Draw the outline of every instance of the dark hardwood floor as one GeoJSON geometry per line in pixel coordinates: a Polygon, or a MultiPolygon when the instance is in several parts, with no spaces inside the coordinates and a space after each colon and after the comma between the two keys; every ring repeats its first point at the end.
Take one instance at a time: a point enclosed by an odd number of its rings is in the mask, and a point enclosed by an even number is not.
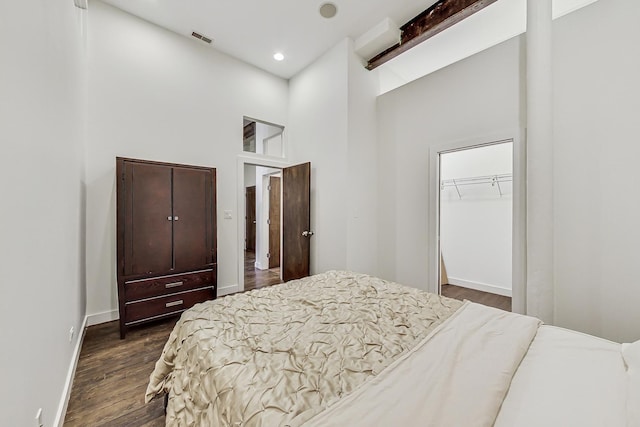
{"type": "Polygon", "coordinates": [[[177,318],[167,320],[131,329],[124,340],[120,339],[118,321],[88,327],[86,332],[74,380],[64,425],[69,426],[122,427],[126,426],[137,427],[165,426],[163,398],[144,404],[144,396],[150,375],[177,318]]]}
{"type": "MultiPolygon", "coordinates": [[[[174,318],[130,329],[125,340],[120,340],[118,322],[105,323],[87,328],[78,363],[64,425],[71,427],[79,426],[110,427],[148,427],[165,425],[163,399],[157,399],[148,404],[144,404],[144,395],[150,375],[166,341],[178,318],[174,318]]],[[[255,254],[251,252],[245,258],[245,291],[281,283],[279,268],[260,270],[254,268],[255,254]]]]}
{"type": "Polygon", "coordinates": [[[244,290],[246,291],[276,284],[281,283],[280,274],[280,268],[274,268],[266,270],[262,270],[255,268],[255,252],[249,251],[245,251],[245,265],[244,290]]]}
{"type": "Polygon", "coordinates": [[[441,295],[460,300],[468,300],[474,302],[501,309],[507,311],[511,311],[511,298],[504,296],[489,293],[452,285],[441,285],[441,295]]]}

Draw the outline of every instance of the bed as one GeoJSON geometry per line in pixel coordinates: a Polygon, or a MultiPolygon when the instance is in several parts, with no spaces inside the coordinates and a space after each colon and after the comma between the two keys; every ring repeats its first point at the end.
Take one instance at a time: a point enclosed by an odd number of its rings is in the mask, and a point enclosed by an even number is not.
{"type": "Polygon", "coordinates": [[[150,378],[146,401],[168,394],[165,423],[169,426],[239,426],[252,427],[285,426],[325,427],[334,426],[640,426],[640,343],[621,345],[579,333],[544,325],[537,319],[443,297],[362,274],[340,271],[329,272],[200,304],[183,313],[170,336],[150,378]]]}

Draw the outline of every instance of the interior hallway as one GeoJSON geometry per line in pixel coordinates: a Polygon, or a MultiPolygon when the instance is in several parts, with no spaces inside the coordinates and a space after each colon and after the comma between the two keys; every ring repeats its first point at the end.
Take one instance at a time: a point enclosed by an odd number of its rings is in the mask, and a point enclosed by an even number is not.
{"type": "Polygon", "coordinates": [[[244,281],[244,290],[246,291],[276,284],[281,283],[280,274],[280,268],[278,267],[266,270],[262,270],[255,268],[255,252],[251,251],[245,251],[245,266],[244,270],[245,274],[244,281]]]}

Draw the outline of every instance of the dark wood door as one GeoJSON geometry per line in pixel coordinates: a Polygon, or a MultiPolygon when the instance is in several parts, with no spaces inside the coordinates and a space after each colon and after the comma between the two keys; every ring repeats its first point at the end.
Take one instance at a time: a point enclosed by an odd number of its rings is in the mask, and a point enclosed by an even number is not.
{"type": "Polygon", "coordinates": [[[125,275],[135,275],[161,272],[165,272],[171,269],[173,264],[172,255],[172,168],[153,164],[124,162],[125,195],[124,248],[125,253],[123,270],[125,275]]]}
{"type": "Polygon", "coordinates": [[[281,205],[280,201],[281,197],[281,182],[280,178],[271,176],[269,180],[269,222],[268,226],[269,232],[269,268],[280,267],[280,213],[281,205]]]}
{"type": "Polygon", "coordinates": [[[310,163],[303,164],[283,169],[282,182],[282,212],[283,234],[282,259],[282,279],[286,281],[308,276],[309,272],[310,248],[310,207],[310,178],[311,168],[310,163]]]}
{"type": "Polygon", "coordinates": [[[209,170],[192,169],[175,167],[173,171],[173,242],[174,270],[181,271],[204,266],[213,263],[212,221],[215,214],[213,210],[212,190],[215,186],[215,178],[209,170]]]}
{"type": "Polygon", "coordinates": [[[246,213],[245,218],[246,222],[245,227],[245,249],[251,252],[255,252],[256,240],[256,186],[250,186],[245,189],[246,193],[246,213]]]}

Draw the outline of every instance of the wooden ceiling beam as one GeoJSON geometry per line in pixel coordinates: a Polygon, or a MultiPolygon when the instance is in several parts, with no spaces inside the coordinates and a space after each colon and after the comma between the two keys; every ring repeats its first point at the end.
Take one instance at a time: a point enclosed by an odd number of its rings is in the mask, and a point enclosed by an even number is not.
{"type": "Polygon", "coordinates": [[[440,0],[409,21],[400,28],[401,32],[401,39],[399,43],[382,52],[369,60],[366,68],[372,70],[426,40],[454,25],[498,0],[440,0]]]}

